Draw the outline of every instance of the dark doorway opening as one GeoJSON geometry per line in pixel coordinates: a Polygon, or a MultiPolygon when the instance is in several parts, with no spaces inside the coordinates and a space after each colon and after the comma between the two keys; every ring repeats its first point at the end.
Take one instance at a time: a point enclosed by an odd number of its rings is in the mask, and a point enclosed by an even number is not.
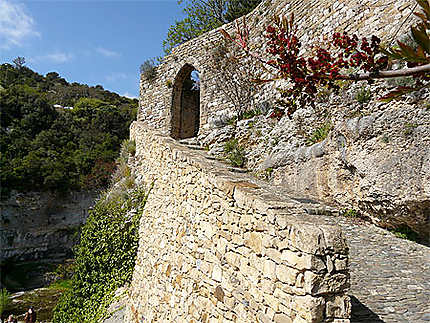
{"type": "Polygon", "coordinates": [[[174,82],[172,97],[171,120],[171,137],[178,139],[183,139],[197,136],[199,130],[200,120],[200,80],[198,71],[191,64],[186,64],[181,69],[177,75],[174,82]]]}

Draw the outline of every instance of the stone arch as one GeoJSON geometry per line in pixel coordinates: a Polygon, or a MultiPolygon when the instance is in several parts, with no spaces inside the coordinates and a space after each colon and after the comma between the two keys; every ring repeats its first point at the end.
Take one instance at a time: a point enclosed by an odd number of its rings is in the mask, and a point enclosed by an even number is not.
{"type": "Polygon", "coordinates": [[[190,80],[192,72],[198,70],[192,65],[187,63],[180,69],[175,78],[172,92],[171,113],[170,136],[176,139],[182,139],[197,136],[199,130],[200,120],[200,91],[189,88],[189,82],[186,80],[190,80]]]}

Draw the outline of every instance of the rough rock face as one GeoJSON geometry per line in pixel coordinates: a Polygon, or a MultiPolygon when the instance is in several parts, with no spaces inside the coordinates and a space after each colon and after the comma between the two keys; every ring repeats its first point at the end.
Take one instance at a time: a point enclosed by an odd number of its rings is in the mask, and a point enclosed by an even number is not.
{"type": "Polygon", "coordinates": [[[274,182],[333,203],[358,209],[381,225],[389,227],[397,227],[405,224],[423,236],[428,237],[430,232],[430,115],[428,111],[418,110],[411,106],[403,106],[402,110],[394,107],[388,110],[375,112],[367,116],[354,118],[338,122],[326,140],[308,147],[302,147],[296,150],[295,154],[280,160],[279,154],[275,154],[262,165],[268,166],[275,161],[281,166],[274,172],[274,182]]]}
{"type": "Polygon", "coordinates": [[[8,200],[1,201],[0,256],[0,262],[7,260],[33,260],[48,256],[53,258],[65,256],[77,242],[79,226],[86,220],[89,208],[93,203],[96,196],[96,192],[73,192],[65,196],[59,196],[49,193],[41,193],[37,192],[25,193],[12,192],[8,200]]]}
{"type": "Polygon", "coordinates": [[[222,158],[224,142],[234,137],[246,148],[247,166],[251,171],[269,178],[276,184],[282,185],[296,194],[314,197],[345,210],[353,209],[370,218],[378,225],[390,228],[408,227],[420,234],[421,238],[428,241],[430,236],[430,127],[429,92],[423,92],[399,102],[381,103],[377,99],[383,91],[381,87],[374,89],[373,98],[369,102],[359,103],[356,98],[357,92],[362,91],[361,84],[352,84],[339,96],[333,94],[320,99],[314,108],[299,109],[291,119],[284,117],[278,122],[263,115],[239,122],[233,130],[231,124],[222,128],[209,124],[198,138],[201,144],[209,146],[209,152],[222,158]],[[317,129],[329,124],[327,137],[313,140],[318,142],[312,144],[311,139],[317,129]]]}

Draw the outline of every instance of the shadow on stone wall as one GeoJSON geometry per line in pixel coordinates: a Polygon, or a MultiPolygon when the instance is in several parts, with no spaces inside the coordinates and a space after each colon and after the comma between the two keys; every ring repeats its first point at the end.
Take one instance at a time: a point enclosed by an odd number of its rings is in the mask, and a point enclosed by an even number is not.
{"type": "Polygon", "coordinates": [[[377,314],[375,313],[365,305],[360,302],[355,296],[349,295],[351,299],[351,304],[352,306],[350,323],[365,323],[363,322],[370,323],[383,323],[386,321],[381,320],[377,314]]]}

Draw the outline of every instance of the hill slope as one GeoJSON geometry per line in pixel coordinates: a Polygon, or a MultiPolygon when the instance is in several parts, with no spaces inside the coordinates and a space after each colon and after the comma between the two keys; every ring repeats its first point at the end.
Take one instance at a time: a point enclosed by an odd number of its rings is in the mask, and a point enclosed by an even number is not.
{"type": "Polygon", "coordinates": [[[0,153],[2,196],[7,196],[12,189],[20,190],[64,191],[99,188],[107,185],[114,167],[114,162],[118,155],[121,142],[128,138],[130,122],[135,119],[137,108],[137,100],[126,98],[105,90],[99,85],[92,87],[76,83],[69,83],[53,71],[43,76],[26,67],[17,68],[9,64],[1,64],[0,69],[0,118],[1,122],[0,137],[0,153]]]}

